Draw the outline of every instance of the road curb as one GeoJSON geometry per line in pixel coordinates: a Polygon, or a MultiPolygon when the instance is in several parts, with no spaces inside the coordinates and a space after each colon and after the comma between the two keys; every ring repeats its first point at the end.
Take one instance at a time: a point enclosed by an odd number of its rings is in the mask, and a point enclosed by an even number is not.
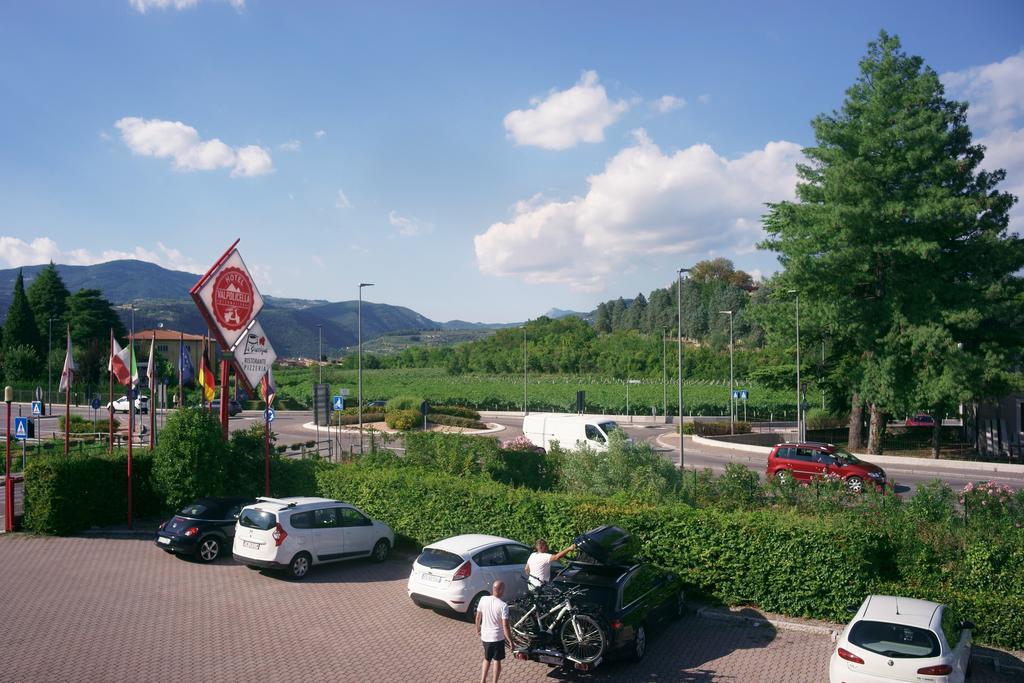
{"type": "Polygon", "coordinates": [[[74,534],[74,537],[93,539],[99,538],[108,539],[151,540],[154,538],[155,531],[132,530],[122,529],[90,529],[74,534]]]}
{"type": "MultiPolygon", "coordinates": [[[[480,435],[500,432],[505,430],[506,426],[495,423],[487,423],[490,425],[487,429],[481,430],[471,430],[463,432],[459,432],[460,434],[475,435],[480,435]]],[[[359,434],[359,429],[353,429],[349,426],[344,427],[332,426],[330,428],[339,433],[350,434],[359,434]]],[[[313,422],[303,423],[302,428],[309,431],[316,431],[319,427],[313,422]]],[[[391,434],[401,434],[397,431],[391,432],[381,432],[381,430],[374,430],[382,433],[391,434]]],[[[364,426],[364,432],[371,430],[364,426]]],[[[328,426],[324,425],[322,429],[328,429],[328,426]]]]}

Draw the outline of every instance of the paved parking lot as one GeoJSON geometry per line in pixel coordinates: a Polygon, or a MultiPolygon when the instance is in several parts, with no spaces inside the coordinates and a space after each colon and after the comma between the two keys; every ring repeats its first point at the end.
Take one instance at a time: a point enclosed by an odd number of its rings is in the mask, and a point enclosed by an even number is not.
{"type": "MultiPolygon", "coordinates": [[[[129,540],[31,537],[19,534],[0,538],[0,621],[3,625],[1,681],[240,681],[477,681],[481,651],[471,624],[413,606],[404,593],[409,562],[396,560],[380,565],[359,561],[316,569],[304,582],[294,583],[240,566],[225,558],[208,567],[168,556],[147,541],[129,540]]],[[[640,664],[610,663],[585,680],[604,681],[784,681],[796,683],[827,680],[827,662],[832,647],[828,636],[732,624],[689,615],[653,638],[647,658],[640,664]]],[[[560,676],[542,664],[507,660],[502,681],[552,681],[560,676]]],[[[975,677],[980,683],[1014,680],[980,666],[975,677]]]]}

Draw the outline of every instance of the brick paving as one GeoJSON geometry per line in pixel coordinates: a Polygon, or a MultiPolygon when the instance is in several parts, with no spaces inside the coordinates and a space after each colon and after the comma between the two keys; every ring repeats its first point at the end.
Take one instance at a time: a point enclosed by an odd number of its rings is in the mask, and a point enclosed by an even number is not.
{"type": "MultiPolygon", "coordinates": [[[[481,652],[472,625],[413,605],[404,593],[409,561],[395,560],[379,565],[362,560],[317,568],[302,582],[289,582],[269,573],[250,570],[224,558],[209,566],[167,556],[148,541],[133,540],[35,537],[20,534],[0,537],[0,651],[0,681],[410,681],[478,681],[481,652]]],[[[827,681],[827,662],[833,647],[828,636],[716,621],[689,615],[652,637],[647,658],[639,664],[610,662],[583,681],[781,682],[827,681]]],[[[506,660],[502,681],[559,681],[561,674],[539,663],[506,660]]],[[[1014,680],[976,665],[975,680],[981,683],[1014,680]]]]}

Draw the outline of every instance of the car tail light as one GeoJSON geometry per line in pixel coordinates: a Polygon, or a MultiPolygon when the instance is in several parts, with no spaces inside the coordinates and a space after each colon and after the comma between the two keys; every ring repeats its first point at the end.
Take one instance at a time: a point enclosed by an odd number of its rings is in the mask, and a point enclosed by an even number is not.
{"type": "Polygon", "coordinates": [[[188,537],[193,537],[199,533],[198,527],[193,526],[185,530],[184,535],[188,537]]]}
{"type": "Polygon", "coordinates": [[[610,622],[610,627],[614,630],[619,630],[623,627],[623,623],[620,619],[615,619],[610,622]]]}
{"type": "Polygon", "coordinates": [[[461,580],[467,578],[471,575],[471,562],[467,559],[458,569],[452,577],[452,581],[461,580]]]}
{"type": "Polygon", "coordinates": [[[916,673],[923,675],[928,675],[939,676],[951,674],[953,670],[952,666],[945,664],[937,665],[919,668],[916,673]]]}
{"type": "Polygon", "coordinates": [[[275,542],[275,546],[279,547],[284,541],[287,537],[287,532],[283,528],[280,523],[277,523],[274,530],[271,535],[275,542]]]}
{"type": "Polygon", "coordinates": [[[864,660],[860,657],[840,647],[837,651],[839,657],[847,661],[858,664],[864,664],[864,660]]]}
{"type": "Polygon", "coordinates": [[[163,522],[159,525],[158,530],[161,531],[164,529],[167,523],[166,521],[164,522],[163,522]]]}

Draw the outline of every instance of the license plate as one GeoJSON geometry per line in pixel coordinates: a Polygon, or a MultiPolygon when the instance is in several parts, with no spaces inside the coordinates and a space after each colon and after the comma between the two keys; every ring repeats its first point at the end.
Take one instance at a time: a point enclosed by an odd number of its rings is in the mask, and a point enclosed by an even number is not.
{"type": "Polygon", "coordinates": [[[163,544],[170,544],[170,539],[166,537],[158,537],[158,543],[163,544]]]}
{"type": "Polygon", "coordinates": [[[422,573],[422,579],[427,582],[434,583],[438,583],[438,584],[442,581],[442,577],[434,575],[427,573],[422,573]]]}
{"type": "Polygon", "coordinates": [[[538,661],[547,664],[560,665],[563,663],[561,658],[547,655],[538,655],[538,661]]]}
{"type": "Polygon", "coordinates": [[[250,541],[243,540],[243,547],[246,548],[258,550],[262,544],[250,541]]]}

